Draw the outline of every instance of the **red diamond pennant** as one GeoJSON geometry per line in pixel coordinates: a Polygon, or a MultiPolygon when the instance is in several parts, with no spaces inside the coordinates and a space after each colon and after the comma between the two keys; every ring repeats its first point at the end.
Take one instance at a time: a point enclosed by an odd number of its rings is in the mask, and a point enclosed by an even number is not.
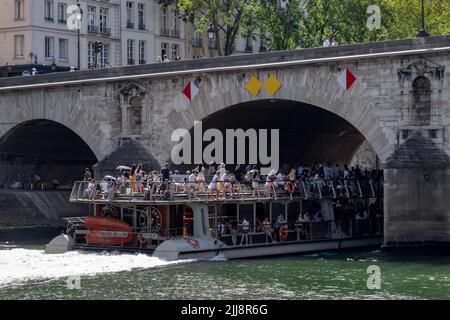
{"type": "Polygon", "coordinates": [[[188,101],[192,101],[198,93],[199,92],[199,88],[193,83],[190,80],[183,90],[183,94],[190,100],[188,101]]]}
{"type": "Polygon", "coordinates": [[[352,72],[348,69],[346,67],[340,74],[337,79],[339,84],[343,89],[348,90],[356,80],[356,78],[352,72]]]}

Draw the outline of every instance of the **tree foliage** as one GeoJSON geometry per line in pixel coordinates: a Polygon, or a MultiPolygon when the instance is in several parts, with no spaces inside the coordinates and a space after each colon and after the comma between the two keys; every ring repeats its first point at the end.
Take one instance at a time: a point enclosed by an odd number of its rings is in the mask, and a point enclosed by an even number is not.
{"type": "Polygon", "coordinates": [[[178,0],[178,7],[184,12],[183,14],[186,20],[194,24],[197,30],[202,31],[206,29],[210,26],[215,30],[215,38],[219,55],[229,55],[233,53],[234,49],[234,45],[238,36],[253,20],[256,0],[178,0]]]}
{"type": "MultiPolygon", "coordinates": [[[[239,35],[246,36],[257,35],[267,38],[270,50],[284,50],[296,48],[306,48],[322,45],[324,38],[335,38],[341,44],[348,44],[372,41],[408,38],[415,37],[419,32],[421,24],[421,0],[178,0],[178,5],[184,12],[186,19],[195,23],[197,30],[205,30],[211,24],[216,33],[219,55],[228,55],[233,53],[235,41],[239,35]],[[368,23],[371,13],[368,9],[372,4],[380,7],[381,21],[379,28],[369,28],[368,23]]],[[[450,34],[450,0],[425,0],[426,10],[426,30],[432,35],[450,34]]]]}

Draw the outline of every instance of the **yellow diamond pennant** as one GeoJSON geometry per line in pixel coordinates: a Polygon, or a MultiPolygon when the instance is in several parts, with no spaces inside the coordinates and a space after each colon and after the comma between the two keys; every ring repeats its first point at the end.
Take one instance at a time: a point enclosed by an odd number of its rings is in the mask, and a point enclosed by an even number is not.
{"type": "Polygon", "coordinates": [[[245,87],[247,91],[249,91],[252,95],[256,97],[258,94],[262,86],[261,82],[254,76],[252,76],[252,77],[248,82],[245,87]]]}
{"type": "Polygon", "coordinates": [[[265,81],[264,86],[270,95],[274,95],[280,88],[282,86],[281,82],[277,79],[275,75],[270,75],[268,79],[265,81]]]}

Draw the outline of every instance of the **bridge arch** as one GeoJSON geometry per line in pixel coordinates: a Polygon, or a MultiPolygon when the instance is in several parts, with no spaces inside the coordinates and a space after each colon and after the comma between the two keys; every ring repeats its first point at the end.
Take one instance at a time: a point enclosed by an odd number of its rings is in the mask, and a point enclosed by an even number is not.
{"type": "Polygon", "coordinates": [[[1,179],[3,183],[10,183],[18,180],[21,182],[30,181],[37,172],[43,180],[50,182],[55,179],[64,184],[82,178],[85,167],[89,167],[93,165],[97,162],[97,158],[91,147],[75,132],[63,124],[51,120],[43,119],[35,119],[22,122],[14,126],[0,137],[0,166],[3,167],[1,179]]]}
{"type": "Polygon", "coordinates": [[[373,92],[366,88],[365,81],[361,80],[346,91],[339,86],[334,75],[342,70],[335,65],[320,65],[300,69],[255,72],[255,76],[263,83],[273,73],[283,86],[274,95],[270,95],[263,86],[255,98],[244,88],[253,74],[230,74],[208,78],[202,81],[199,98],[195,100],[183,111],[173,111],[168,116],[168,123],[172,125],[172,129],[179,128],[191,129],[194,122],[207,119],[216,114],[234,109],[239,114],[239,107],[269,103],[273,103],[274,108],[283,103],[289,104],[295,111],[295,106],[327,112],[346,122],[364,138],[356,142],[359,146],[365,139],[383,163],[393,152],[395,147],[394,134],[384,127],[375,111],[376,106],[373,99],[373,92]],[[317,73],[324,74],[328,72],[329,76],[317,77],[317,73]]]}

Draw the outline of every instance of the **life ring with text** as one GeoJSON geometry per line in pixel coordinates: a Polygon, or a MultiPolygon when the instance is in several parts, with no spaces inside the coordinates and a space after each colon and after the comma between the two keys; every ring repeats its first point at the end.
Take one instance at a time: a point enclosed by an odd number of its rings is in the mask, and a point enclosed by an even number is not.
{"type": "Polygon", "coordinates": [[[286,241],[288,237],[288,229],[287,225],[283,225],[280,229],[279,232],[280,238],[282,241],[286,241]]]}

